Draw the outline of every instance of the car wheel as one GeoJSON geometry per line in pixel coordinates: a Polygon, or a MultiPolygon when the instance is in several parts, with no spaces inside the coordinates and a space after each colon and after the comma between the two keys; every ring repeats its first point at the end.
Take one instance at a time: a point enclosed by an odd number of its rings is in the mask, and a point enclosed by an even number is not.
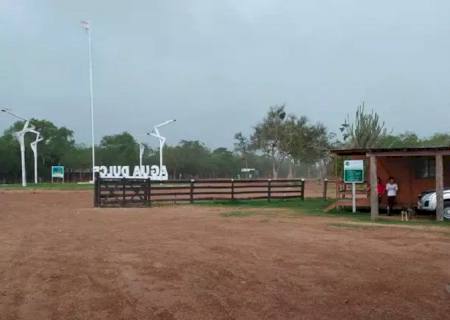
{"type": "Polygon", "coordinates": [[[443,217],[444,215],[444,219],[449,220],[450,220],[450,206],[448,206],[444,208],[444,212],[443,217]]]}

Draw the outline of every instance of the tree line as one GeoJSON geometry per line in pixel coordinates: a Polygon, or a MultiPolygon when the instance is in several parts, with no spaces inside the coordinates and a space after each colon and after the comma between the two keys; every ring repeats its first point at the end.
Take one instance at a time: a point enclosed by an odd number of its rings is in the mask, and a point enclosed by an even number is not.
{"type": "MultiPolygon", "coordinates": [[[[427,138],[421,138],[412,132],[397,134],[391,133],[375,111],[366,111],[366,107],[363,103],[357,109],[353,118],[347,117],[336,133],[331,132],[321,123],[314,123],[305,117],[288,113],[285,105],[272,106],[261,120],[252,129],[251,134],[247,136],[239,132],[234,135],[234,146],[232,150],[223,147],[212,149],[200,141],[182,140],[178,144],[165,146],[164,161],[170,177],[175,179],[198,178],[248,178],[250,173],[242,172],[242,168],[251,168],[256,170],[250,172],[253,177],[270,178],[291,177],[326,177],[334,174],[333,160],[329,152],[330,148],[419,147],[428,146],[450,146],[450,135],[446,133],[439,133],[427,138]]],[[[31,124],[35,126],[45,139],[38,147],[38,163],[40,178],[44,181],[50,180],[50,169],[52,165],[63,165],[67,172],[89,172],[91,167],[91,147],[75,142],[73,130],[65,127],[59,127],[47,120],[32,119],[31,124]]],[[[139,143],[128,131],[116,134],[104,136],[96,147],[96,165],[135,165],[139,163],[139,143]]],[[[18,182],[20,177],[20,149],[14,133],[22,128],[23,123],[18,121],[4,131],[0,139],[0,183],[18,182]]],[[[159,151],[147,145],[143,160],[144,164],[159,164],[159,151]]],[[[28,149],[33,137],[27,135],[26,140],[27,149],[26,158],[28,178],[32,178],[33,167],[32,152],[28,149]]]]}

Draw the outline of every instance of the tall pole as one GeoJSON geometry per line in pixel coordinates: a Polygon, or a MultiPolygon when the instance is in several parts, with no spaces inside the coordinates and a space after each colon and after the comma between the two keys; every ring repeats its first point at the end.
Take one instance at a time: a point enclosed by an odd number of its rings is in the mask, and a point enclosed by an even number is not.
{"type": "Polygon", "coordinates": [[[89,69],[90,91],[90,98],[91,120],[91,133],[92,155],[92,183],[95,179],[94,166],[95,168],[95,146],[94,123],[94,100],[93,77],[93,72],[92,57],[91,28],[89,22],[85,21],[81,22],[83,28],[86,30],[88,37],[88,41],[89,63],[89,69]]]}
{"type": "Polygon", "coordinates": [[[160,142],[160,170],[162,170],[163,164],[163,150],[165,142],[165,139],[161,139],[160,142]]]}
{"type": "Polygon", "coordinates": [[[169,124],[176,121],[175,119],[171,119],[171,120],[166,121],[155,126],[152,132],[148,133],[147,134],[157,138],[159,139],[160,153],[160,171],[162,170],[163,164],[163,149],[166,139],[166,138],[160,135],[159,128],[160,128],[169,124]]]}
{"type": "Polygon", "coordinates": [[[29,131],[35,134],[36,134],[36,138],[30,145],[34,155],[34,183],[37,184],[38,182],[38,168],[37,164],[38,150],[38,143],[44,139],[41,137],[39,132],[34,130],[31,130],[29,131]]]}
{"type": "Polygon", "coordinates": [[[35,144],[36,148],[36,149],[34,153],[34,183],[37,184],[38,184],[38,176],[37,159],[37,143],[36,146],[35,144]]]}
{"type": "MultiPolygon", "coordinates": [[[[27,186],[26,175],[25,155],[25,146],[24,137],[25,133],[26,132],[22,131],[18,133],[17,134],[17,138],[19,142],[20,146],[21,156],[21,166],[22,182],[22,186],[25,187],[27,186]]],[[[23,130],[25,130],[25,128],[28,124],[28,122],[26,122],[26,125],[25,125],[23,130]]]]}
{"type": "Polygon", "coordinates": [[[139,161],[140,169],[143,165],[143,154],[144,156],[145,147],[143,143],[139,143],[139,161]]]}

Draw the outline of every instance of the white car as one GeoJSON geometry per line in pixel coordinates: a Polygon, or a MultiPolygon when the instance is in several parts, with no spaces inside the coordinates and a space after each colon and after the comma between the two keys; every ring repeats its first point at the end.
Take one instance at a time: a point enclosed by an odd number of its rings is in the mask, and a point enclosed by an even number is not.
{"type": "MultiPolygon", "coordinates": [[[[423,211],[435,211],[436,209],[436,192],[433,190],[429,191],[426,191],[420,194],[417,206],[417,209],[423,211]]],[[[448,220],[450,220],[450,189],[445,189],[444,192],[444,218],[448,220]]]]}

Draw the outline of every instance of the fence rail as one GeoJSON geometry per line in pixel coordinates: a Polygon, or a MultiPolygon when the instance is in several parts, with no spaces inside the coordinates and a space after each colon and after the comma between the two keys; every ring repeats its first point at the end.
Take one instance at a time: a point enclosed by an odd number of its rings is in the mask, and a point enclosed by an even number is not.
{"type": "Polygon", "coordinates": [[[101,178],[97,175],[95,181],[94,206],[99,207],[127,207],[150,206],[155,202],[184,202],[193,203],[197,201],[214,200],[237,200],[266,199],[270,202],[273,199],[284,199],[295,198],[304,199],[305,195],[305,179],[255,180],[235,180],[231,179],[201,180],[181,180],[153,181],[149,179],[123,179],[101,178]]]}

